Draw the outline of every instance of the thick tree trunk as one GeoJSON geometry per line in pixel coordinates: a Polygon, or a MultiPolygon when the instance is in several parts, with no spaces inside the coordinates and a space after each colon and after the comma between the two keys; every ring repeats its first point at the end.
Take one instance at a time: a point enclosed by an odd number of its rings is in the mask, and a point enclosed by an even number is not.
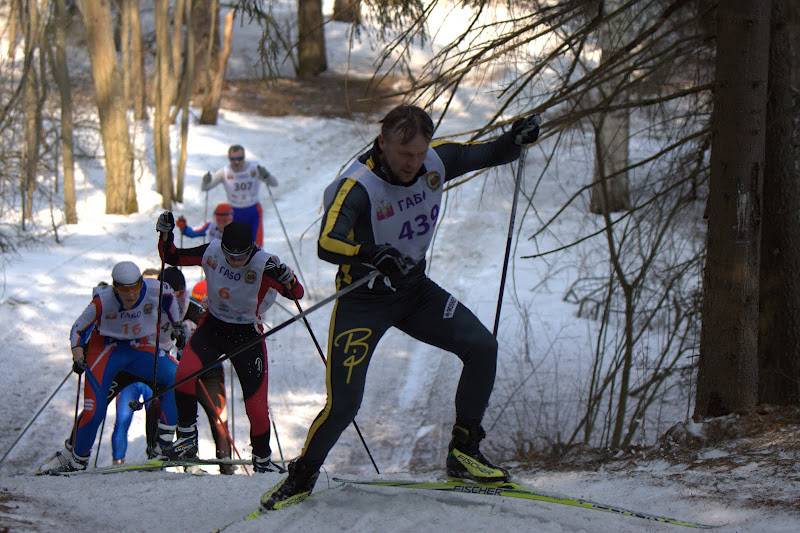
{"type": "Polygon", "coordinates": [[[769,44],[770,3],[745,0],[730,0],[718,4],[716,75],[712,129],[711,172],[708,206],[708,240],[704,284],[699,369],[695,417],[717,416],[750,408],[756,404],[758,393],[758,321],[760,222],[762,214],[762,184],[763,180],[769,44]]]}
{"type": "Polygon", "coordinates": [[[202,101],[211,91],[219,53],[219,8],[217,0],[195,0],[191,15],[191,28],[194,36],[195,50],[194,64],[195,72],[192,94],[202,101]]]}
{"type": "Polygon", "coordinates": [[[361,0],[334,0],[333,19],[335,21],[360,24],[361,20],[361,0]]]}
{"type": "MultiPolygon", "coordinates": [[[[594,185],[591,190],[590,201],[590,212],[597,214],[610,213],[630,209],[629,182],[628,173],[625,169],[629,166],[629,112],[626,108],[604,113],[598,117],[595,124],[595,133],[597,137],[593,178],[594,185]]],[[[602,27],[600,32],[601,59],[599,68],[603,68],[603,62],[620,48],[620,43],[625,41],[625,33],[630,28],[623,16],[617,16],[602,27]]],[[[618,86],[625,80],[619,79],[611,79],[600,87],[600,98],[608,105],[624,103],[627,97],[626,93],[618,91],[618,86]]],[[[619,10],[622,0],[608,0],[604,6],[605,14],[619,10]]]]}
{"type": "Polygon", "coordinates": [[[302,78],[308,78],[316,76],[327,69],[324,29],[321,0],[298,0],[298,76],[302,78]]]}
{"type": "Polygon", "coordinates": [[[131,148],[120,74],[116,66],[116,61],[111,12],[109,0],[81,0],[78,4],[83,17],[91,61],[95,93],[101,128],[101,133],[105,157],[106,185],[106,213],[127,214],[138,211],[130,157],[131,148]]]}
{"type": "Polygon", "coordinates": [[[123,91],[123,97],[126,104],[126,110],[131,108],[132,101],[131,98],[131,49],[130,44],[131,34],[130,11],[125,7],[126,0],[117,0],[117,6],[119,10],[120,22],[120,41],[121,71],[123,91]]]}
{"type": "Polygon", "coordinates": [[[63,188],[65,220],[67,224],[76,224],[78,220],[76,206],[73,148],[73,121],[71,101],[71,90],[66,52],[66,29],[68,25],[67,14],[64,0],[55,0],[56,19],[54,24],[55,32],[55,53],[51,58],[52,68],[59,92],[61,109],[60,132],[60,143],[63,172],[63,188]]]}
{"type": "Polygon", "coordinates": [[[170,121],[170,104],[172,100],[172,86],[170,62],[171,58],[171,49],[169,41],[169,4],[167,0],[158,0],[155,13],[156,43],[157,50],[156,61],[156,80],[154,126],[153,140],[156,163],[156,177],[157,187],[162,197],[162,207],[167,210],[171,209],[173,196],[170,141],[169,135],[170,121]]]}
{"type": "MultiPolygon", "coordinates": [[[[179,202],[183,202],[183,197],[184,183],[188,146],[189,106],[191,98],[191,89],[193,84],[194,72],[195,48],[194,35],[192,31],[187,31],[185,67],[181,83],[181,92],[178,105],[181,111],[180,134],[180,152],[176,180],[176,192],[175,199],[179,202]]],[[[191,2],[186,7],[186,27],[192,28],[192,15],[191,2]]]]}
{"type": "Polygon", "coordinates": [[[800,238],[800,94],[796,93],[800,87],[791,83],[800,76],[797,71],[800,54],[800,6],[796,0],[773,0],[769,66],[766,145],[765,161],[762,228],[760,289],[759,382],[759,401],[763,403],[782,404],[800,404],[800,276],[800,247],[797,242],[800,238]]]}
{"type": "Polygon", "coordinates": [[[199,123],[202,124],[216,124],[218,119],[219,110],[224,82],[227,62],[231,52],[232,45],[233,23],[235,15],[235,11],[231,10],[226,14],[224,23],[223,46],[222,50],[217,59],[217,63],[211,88],[204,101],[203,107],[199,123]]]}
{"type": "Polygon", "coordinates": [[[6,34],[8,39],[8,47],[6,53],[7,57],[10,59],[14,57],[14,52],[17,46],[17,37],[19,20],[19,16],[18,12],[19,8],[19,2],[12,0],[9,4],[8,22],[6,30],[6,34]]]}
{"type": "Polygon", "coordinates": [[[629,114],[627,110],[618,110],[606,113],[600,118],[600,125],[595,131],[597,141],[593,179],[594,185],[591,190],[590,199],[590,212],[597,214],[609,213],[630,210],[629,178],[626,169],[629,165],[629,114]]]}
{"type": "Polygon", "coordinates": [[[32,209],[33,193],[35,189],[41,139],[41,107],[39,102],[40,78],[35,66],[37,54],[42,54],[41,43],[41,19],[37,2],[28,2],[25,20],[25,69],[26,73],[23,83],[23,105],[25,110],[24,131],[25,142],[23,162],[23,171],[20,177],[20,189],[22,201],[22,229],[25,229],[25,220],[32,220],[32,209]]]}
{"type": "Polygon", "coordinates": [[[132,88],[131,87],[133,101],[134,117],[137,120],[147,120],[148,116],[147,110],[146,79],[141,24],[138,0],[123,0],[131,28],[131,41],[130,45],[131,55],[130,72],[132,88]]]}

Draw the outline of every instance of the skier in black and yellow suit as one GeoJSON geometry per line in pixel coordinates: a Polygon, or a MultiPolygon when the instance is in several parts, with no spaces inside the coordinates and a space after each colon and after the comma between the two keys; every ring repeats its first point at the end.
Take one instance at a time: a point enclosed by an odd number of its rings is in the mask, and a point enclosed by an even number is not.
{"type": "Polygon", "coordinates": [[[434,126],[426,112],[416,106],[402,105],[390,111],[382,121],[382,129],[371,150],[365,153],[325,190],[325,209],[317,252],[323,260],[340,265],[336,280],[339,290],[377,268],[383,275],[366,286],[361,286],[340,299],[333,310],[330,327],[327,366],[327,404],[311,425],[301,456],[289,465],[289,476],[262,497],[263,509],[275,509],[305,498],[312,490],[322,463],[344,429],[353,421],[362,400],[369,361],[382,335],[393,326],[419,340],[456,354],[464,364],[456,395],[456,419],[447,459],[447,475],[486,481],[507,481],[509,472],[490,463],[479,450],[479,441],[486,435],[480,425],[494,384],[498,343],[472,312],[425,275],[425,258],[439,214],[444,183],[467,172],[511,162],[519,157],[522,145],[534,142],[539,132],[537,115],[517,120],[509,132],[490,142],[470,144],[447,142],[431,144],[434,126]]]}

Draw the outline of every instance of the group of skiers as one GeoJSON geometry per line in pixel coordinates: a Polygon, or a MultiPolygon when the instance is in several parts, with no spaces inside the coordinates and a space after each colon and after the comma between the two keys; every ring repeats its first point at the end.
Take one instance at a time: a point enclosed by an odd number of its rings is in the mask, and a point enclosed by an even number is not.
{"type": "MultiPolygon", "coordinates": [[[[351,289],[337,299],[331,316],[326,374],[327,402],[309,429],[301,454],[288,464],[288,475],[261,497],[262,510],[278,509],[306,498],[313,490],[320,468],[344,429],[353,421],[362,401],[368,366],[380,339],[393,326],[421,341],[457,354],[463,365],[455,399],[456,414],[446,460],[447,475],[481,481],[508,481],[509,471],[488,461],[478,446],[485,434],[481,424],[494,384],[498,341],[470,310],[425,274],[425,256],[437,224],[445,182],[469,172],[516,161],[523,147],[536,141],[539,134],[539,116],[529,115],[514,121],[509,131],[488,142],[461,143],[433,140],[434,123],[424,109],[411,105],[399,105],[381,120],[381,129],[372,146],[324,190],[324,211],[318,242],[319,258],[338,265],[336,289],[351,289]]],[[[178,363],[166,355],[155,356],[156,316],[160,314],[162,327],[173,327],[182,318],[173,289],[142,277],[134,264],[123,262],[114,267],[111,286],[101,289],[75,324],[71,337],[75,364],[87,370],[84,409],[64,449],[42,471],[85,469],[97,427],[105,414],[107,385],[122,371],[154,386],[162,408],[150,455],[173,459],[197,456],[197,374],[215,363],[221,353],[237,353],[231,360],[240,381],[250,426],[253,466],[257,472],[281,470],[270,458],[266,345],[263,340],[263,314],[278,295],[297,301],[303,297],[303,288],[290,268],[275,256],[261,249],[262,213],[257,194],[260,181],[275,186],[278,182],[263,167],[245,161],[242,146],[231,146],[227,167],[203,178],[203,190],[224,183],[230,205],[217,206],[214,222],[195,231],[166,211],[156,223],[159,255],[168,265],[202,267],[207,284],[207,307],[187,341],[178,363]],[[173,232],[176,224],[184,234],[208,233],[210,243],[185,249],[175,247],[173,232]],[[98,333],[85,347],[78,340],[90,323],[98,333]]]]}

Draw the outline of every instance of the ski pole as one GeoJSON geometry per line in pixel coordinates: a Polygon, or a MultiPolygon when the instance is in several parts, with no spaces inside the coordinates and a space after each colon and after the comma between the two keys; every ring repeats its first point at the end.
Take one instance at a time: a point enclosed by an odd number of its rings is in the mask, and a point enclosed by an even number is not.
{"type": "MultiPolygon", "coordinates": [[[[327,367],[327,360],[324,355],[321,347],[306,317],[304,316],[302,308],[298,300],[293,297],[293,300],[301,316],[302,314],[304,323],[322,360],[324,365],[327,367]]],[[[357,424],[353,419],[352,424],[356,431],[373,466],[376,471],[376,473],[380,475],[379,469],[357,424]]]]}
{"type": "Polygon", "coordinates": [[[497,339],[505,283],[513,235],[515,220],[516,210],[527,149],[523,147],[520,155],[515,178],[515,184],[506,245],[500,283],[496,312],[493,330],[493,336],[497,339]]]}
{"type": "MultiPolygon", "coordinates": [[[[228,432],[227,425],[223,423],[219,415],[215,409],[216,405],[213,401],[204,383],[200,380],[198,380],[198,384],[203,392],[206,399],[211,407],[219,427],[221,427],[225,434],[225,436],[232,449],[235,453],[240,461],[242,458],[230,433],[228,432]]],[[[250,476],[251,474],[245,465],[242,465],[247,475],[250,476]]]]}
{"type": "Polygon", "coordinates": [[[380,274],[378,271],[374,271],[364,277],[354,282],[319,302],[301,313],[290,318],[266,332],[255,337],[250,341],[242,345],[236,350],[229,354],[223,354],[209,365],[194,372],[143,402],[136,400],[130,402],[131,408],[137,411],[154,400],[159,399],[167,393],[172,391],[183,384],[209,372],[216,365],[237,356],[252,347],[256,345],[264,339],[274,334],[302,318],[310,314],[336,299],[371,281],[380,274]]]}
{"type": "MultiPolygon", "coordinates": [[[[209,192],[207,189],[205,192],[205,199],[204,214],[203,223],[205,224],[208,220],[208,206],[209,192]]],[[[203,235],[203,241],[204,245],[206,243],[207,233],[203,235]]]]}
{"type": "MultiPolygon", "coordinates": [[[[11,445],[0,459],[0,465],[2,464],[27,431],[36,420],[69,378],[73,372],[71,369],[68,373],[50,395],[23,429],[11,445]]],[[[80,375],[79,377],[79,389],[80,387],[80,375]]]]}
{"type": "Polygon", "coordinates": [[[76,438],[78,426],[78,418],[79,420],[78,412],[80,400],[80,392],[81,388],[82,374],[78,374],[78,384],[76,394],[73,428],[71,439],[72,452],[75,456],[76,438]]]}
{"type": "Polygon", "coordinates": [[[281,463],[285,468],[285,461],[281,446],[279,437],[278,432],[274,418],[269,407],[268,408],[268,414],[273,430],[278,448],[281,463]]]}
{"type": "Polygon", "coordinates": [[[96,469],[99,457],[99,453],[101,448],[102,440],[106,418],[105,415],[102,421],[97,445],[97,449],[96,451],[93,465],[96,469]]]}
{"type": "Polygon", "coordinates": [[[229,417],[231,421],[231,437],[235,442],[235,398],[234,375],[234,368],[232,362],[229,362],[230,386],[230,394],[228,404],[230,416],[229,417]]]}
{"type": "Polygon", "coordinates": [[[303,285],[306,286],[306,281],[293,247],[289,238],[288,233],[284,224],[270,186],[267,181],[266,186],[274,209],[289,249],[299,273],[303,285]]]}
{"type": "MultiPolygon", "coordinates": [[[[161,260],[159,278],[159,284],[158,305],[156,317],[156,323],[155,344],[153,352],[154,357],[153,366],[153,371],[152,390],[157,392],[157,377],[158,359],[160,347],[161,320],[162,314],[162,302],[164,283],[164,278],[165,260],[163,254],[158,254],[161,255],[161,260]]],[[[165,243],[168,237],[166,232],[162,232],[160,237],[165,243]]]]}

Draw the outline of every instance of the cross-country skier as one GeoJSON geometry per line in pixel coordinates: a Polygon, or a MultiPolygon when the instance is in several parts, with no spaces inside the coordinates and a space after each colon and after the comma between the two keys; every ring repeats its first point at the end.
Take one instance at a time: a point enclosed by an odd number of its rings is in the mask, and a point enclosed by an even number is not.
{"type": "MultiPolygon", "coordinates": [[[[127,372],[145,382],[152,382],[159,303],[159,282],[151,279],[143,279],[139,268],[129,260],[115,264],[112,273],[112,286],[100,288],[73,325],[70,336],[75,371],[87,371],[84,392],[84,408],[78,419],[77,428],[65,443],[65,450],[57,452],[48,462],[39,469],[39,473],[51,473],[86,469],[98,427],[105,415],[112,382],[118,373],[127,372]],[[93,326],[95,331],[85,349],[81,344],[81,336],[93,326]]],[[[175,397],[171,391],[163,396],[155,451],[158,455],[162,448],[170,447],[175,430],[176,416],[175,397]]],[[[166,355],[159,355],[156,379],[158,387],[170,387],[174,382],[177,361],[166,355]]],[[[178,321],[178,307],[171,289],[166,285],[161,302],[162,313],[172,325],[178,321]]]]}
{"type": "Polygon", "coordinates": [[[197,228],[188,227],[186,217],[180,216],[176,221],[176,225],[184,236],[192,238],[208,236],[210,240],[217,239],[221,239],[223,230],[226,225],[233,221],[233,207],[228,203],[222,202],[215,207],[213,220],[209,221],[197,228]]]}
{"type": "MultiPolygon", "coordinates": [[[[159,251],[168,264],[188,266],[193,265],[203,266],[208,288],[208,311],[201,319],[183,352],[176,378],[178,382],[191,374],[212,364],[222,353],[231,353],[243,345],[257,339],[265,312],[279,294],[290,299],[301,299],[304,291],[293,272],[276,257],[255,246],[248,226],[234,221],[224,229],[223,238],[198,247],[183,249],[175,248],[173,232],[174,224],[172,213],[166,212],[159,217],[156,228],[160,232],[159,251]]],[[[268,407],[268,376],[266,343],[262,340],[231,359],[241,384],[245,407],[250,423],[250,437],[253,450],[253,467],[258,472],[281,470],[271,459],[268,407]]],[[[177,438],[170,453],[173,458],[193,457],[197,452],[197,409],[195,380],[190,380],[177,388],[176,397],[178,412],[177,438]]]]}
{"type": "Polygon", "coordinates": [[[312,492],[321,465],[344,429],[354,420],[362,399],[369,362],[382,335],[393,326],[419,340],[456,354],[464,363],[455,398],[456,418],[446,461],[447,475],[481,481],[507,481],[508,471],[491,463],[481,452],[478,445],[485,435],[481,422],[493,388],[496,368],[497,341],[467,307],[425,275],[425,257],[438,219],[444,183],[470,171],[508,163],[520,157],[521,147],[538,139],[538,117],[531,116],[515,121],[510,131],[487,143],[431,142],[435,126],[427,113],[419,107],[403,104],[390,111],[382,121],[382,128],[371,149],[363,154],[326,188],[324,199],[325,208],[318,245],[319,258],[340,266],[335,281],[339,290],[376,269],[384,275],[369,286],[361,286],[337,301],[331,317],[327,362],[327,404],[310,426],[302,454],[288,466],[289,475],[261,498],[262,509],[269,511],[300,500],[312,492]]]}
{"type": "MultiPolygon", "coordinates": [[[[221,459],[231,459],[231,445],[227,419],[226,401],[225,374],[222,364],[219,364],[198,378],[196,394],[198,401],[208,418],[216,450],[216,458],[221,459]]],[[[193,287],[183,323],[188,339],[193,334],[206,311],[207,304],[206,287],[206,280],[202,280],[193,287]]],[[[220,473],[228,475],[234,473],[237,468],[233,465],[220,465],[220,473]]],[[[180,272],[176,267],[167,268],[180,272]]],[[[185,288],[185,278],[183,282],[185,288]]]]}
{"type": "Polygon", "coordinates": [[[123,388],[116,397],[116,415],[114,427],[111,440],[112,446],[112,459],[113,464],[124,464],[128,445],[128,433],[133,415],[133,410],[130,406],[131,401],[148,401],[152,396],[152,388],[141,382],[135,382],[123,388]]]}
{"type": "Polygon", "coordinates": [[[207,172],[203,177],[200,190],[207,191],[222,183],[225,189],[229,203],[233,206],[233,220],[247,224],[251,228],[252,238],[258,247],[262,246],[263,240],[263,210],[259,200],[259,194],[261,181],[272,187],[279,185],[277,179],[265,168],[255,162],[245,160],[245,149],[240,145],[231,145],[228,150],[229,164],[213,173],[207,172]]]}

